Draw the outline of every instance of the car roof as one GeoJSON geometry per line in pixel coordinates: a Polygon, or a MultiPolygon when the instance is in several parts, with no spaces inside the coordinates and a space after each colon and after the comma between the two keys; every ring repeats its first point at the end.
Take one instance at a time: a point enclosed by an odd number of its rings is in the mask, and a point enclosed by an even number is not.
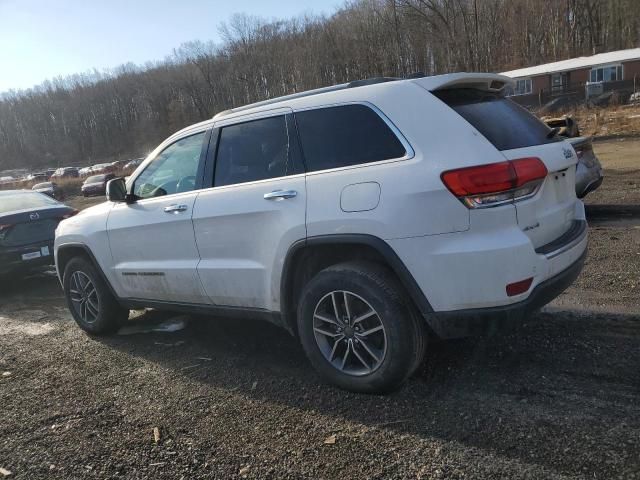
{"type": "Polygon", "coordinates": [[[376,95],[387,89],[408,88],[412,84],[418,85],[429,91],[456,87],[479,88],[498,91],[508,85],[514,85],[515,81],[511,78],[502,75],[490,73],[471,73],[461,72],[431,76],[422,76],[414,78],[379,77],[340,84],[292,94],[233,108],[216,114],[213,118],[189,126],[170,136],[165,143],[192,132],[196,132],[210,126],[216,121],[227,120],[247,115],[260,113],[264,111],[282,108],[302,109],[331,104],[337,102],[357,101],[365,99],[374,100],[376,95]],[[495,83],[496,87],[492,88],[495,83]]]}

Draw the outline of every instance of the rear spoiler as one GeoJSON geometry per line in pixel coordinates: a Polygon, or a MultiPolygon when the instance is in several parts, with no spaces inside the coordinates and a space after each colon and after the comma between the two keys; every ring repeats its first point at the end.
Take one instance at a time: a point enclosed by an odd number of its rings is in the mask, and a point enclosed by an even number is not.
{"type": "Polygon", "coordinates": [[[427,77],[411,80],[415,83],[429,91],[434,91],[455,88],[474,88],[494,92],[500,92],[507,86],[515,87],[515,80],[509,77],[502,75],[486,73],[453,73],[431,77],[427,77]]]}

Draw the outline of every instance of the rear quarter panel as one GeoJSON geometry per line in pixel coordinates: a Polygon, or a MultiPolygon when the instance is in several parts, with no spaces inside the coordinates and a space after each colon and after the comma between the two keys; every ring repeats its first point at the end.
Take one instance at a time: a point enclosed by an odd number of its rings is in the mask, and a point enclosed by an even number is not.
{"type": "Polygon", "coordinates": [[[413,155],[401,160],[389,160],[356,166],[313,172],[307,174],[307,191],[308,195],[307,224],[309,236],[345,233],[359,233],[370,234],[385,239],[402,238],[464,231],[469,229],[469,210],[447,190],[439,177],[442,172],[449,169],[504,160],[498,151],[481,135],[454,111],[424,89],[415,84],[403,82],[395,86],[388,84],[377,88],[367,88],[361,99],[353,99],[355,92],[350,92],[349,100],[375,105],[402,134],[413,150],[413,155]],[[345,187],[363,182],[374,182],[380,184],[380,197],[376,207],[367,211],[349,212],[343,210],[340,205],[341,193],[345,187]]]}

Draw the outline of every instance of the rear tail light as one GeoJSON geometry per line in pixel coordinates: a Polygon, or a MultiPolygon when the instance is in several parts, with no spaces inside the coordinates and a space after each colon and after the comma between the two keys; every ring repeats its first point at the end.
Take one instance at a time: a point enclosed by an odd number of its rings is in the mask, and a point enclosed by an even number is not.
{"type": "Polygon", "coordinates": [[[13,228],[13,224],[0,224],[0,240],[4,240],[5,237],[9,231],[12,226],[13,228]]]}
{"type": "Polygon", "coordinates": [[[71,217],[79,213],[79,210],[75,210],[75,208],[73,211],[68,213],[64,215],[63,215],[62,219],[66,219],[71,217]]]}
{"type": "Polygon", "coordinates": [[[546,167],[540,159],[535,157],[528,157],[514,160],[447,171],[442,173],[441,178],[446,187],[461,201],[469,208],[486,208],[523,199],[536,193],[548,172],[546,167]]]}

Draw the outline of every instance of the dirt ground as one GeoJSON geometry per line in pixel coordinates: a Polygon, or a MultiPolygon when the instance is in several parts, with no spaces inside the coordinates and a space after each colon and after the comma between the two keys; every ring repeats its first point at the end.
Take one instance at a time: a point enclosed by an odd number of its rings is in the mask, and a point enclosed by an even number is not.
{"type": "MultiPolygon", "coordinates": [[[[65,307],[55,275],[50,269],[21,279],[5,279],[0,285],[0,467],[12,472],[9,478],[274,478],[410,478],[421,479],[496,478],[581,478],[588,479],[640,479],[640,217],[612,212],[591,222],[590,252],[583,273],[573,286],[515,333],[488,338],[430,344],[425,364],[403,389],[388,396],[369,396],[346,393],[322,383],[307,362],[297,341],[275,327],[260,322],[190,317],[186,329],[172,333],[145,333],[92,339],[77,328],[65,307]]],[[[635,143],[619,144],[597,146],[608,179],[588,201],[589,206],[638,204],[631,184],[622,196],[619,185],[640,180],[634,161],[635,143]]],[[[136,318],[136,324],[154,324],[172,315],[149,311],[136,318]]]]}
{"type": "Polygon", "coordinates": [[[585,200],[585,204],[596,204],[631,205],[640,206],[640,140],[630,139],[626,140],[616,140],[594,143],[594,150],[602,164],[605,177],[601,188],[588,195],[585,200]]]}

